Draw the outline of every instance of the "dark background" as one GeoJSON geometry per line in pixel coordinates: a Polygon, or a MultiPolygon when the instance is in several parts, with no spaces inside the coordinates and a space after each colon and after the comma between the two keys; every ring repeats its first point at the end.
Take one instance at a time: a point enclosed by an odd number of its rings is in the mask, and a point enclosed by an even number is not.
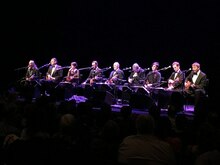
{"type": "MultiPolygon", "coordinates": [[[[6,89],[23,77],[23,70],[15,70],[18,68],[27,66],[29,60],[33,58],[39,67],[50,62],[51,57],[56,57],[62,66],[69,66],[71,61],[77,61],[80,68],[91,66],[91,60],[98,60],[100,68],[111,66],[114,61],[119,61],[122,68],[131,66],[135,62],[139,63],[141,67],[146,68],[150,67],[152,62],[156,61],[160,62],[160,67],[165,67],[171,65],[173,61],[180,61],[182,70],[190,68],[192,63],[196,61],[201,64],[201,70],[206,73],[210,80],[210,92],[214,96],[219,89],[216,78],[218,73],[220,46],[219,38],[220,36],[219,8],[218,1],[211,0],[207,1],[163,1],[165,0],[149,1],[88,1],[84,0],[75,2],[55,1],[50,2],[46,1],[14,2],[9,2],[2,7],[2,17],[1,22],[2,28],[2,64],[1,69],[3,74],[1,82],[1,90],[6,89]]],[[[172,69],[162,72],[162,76],[166,78],[171,74],[172,69]]],[[[86,77],[88,72],[81,72],[86,77]]]]}

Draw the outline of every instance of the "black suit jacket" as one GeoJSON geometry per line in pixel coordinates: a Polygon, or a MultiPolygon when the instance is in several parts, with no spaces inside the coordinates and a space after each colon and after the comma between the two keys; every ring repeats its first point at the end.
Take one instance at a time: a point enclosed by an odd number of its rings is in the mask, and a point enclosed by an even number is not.
{"type": "MultiPolygon", "coordinates": [[[[193,88],[198,89],[205,89],[207,85],[207,76],[204,72],[200,71],[200,72],[194,84],[195,84],[195,87],[193,88]]],[[[186,78],[187,81],[189,79],[192,80],[194,73],[193,75],[193,71],[191,71],[191,72],[186,78]]]]}
{"type": "Polygon", "coordinates": [[[98,67],[95,69],[90,70],[90,72],[88,77],[86,81],[89,81],[90,79],[94,79],[94,81],[98,82],[102,80],[103,76],[102,69],[101,69],[98,67]]]}
{"type": "Polygon", "coordinates": [[[183,84],[184,77],[184,73],[181,71],[179,71],[176,76],[175,78],[175,72],[173,72],[170,76],[168,80],[170,79],[175,81],[174,82],[172,85],[174,88],[175,89],[181,89],[183,84]]]}
{"type": "Polygon", "coordinates": [[[47,75],[50,75],[55,78],[54,82],[58,82],[62,80],[63,74],[63,70],[62,70],[60,65],[55,65],[55,69],[53,73],[52,72],[53,66],[51,66],[48,68],[47,75]]]}

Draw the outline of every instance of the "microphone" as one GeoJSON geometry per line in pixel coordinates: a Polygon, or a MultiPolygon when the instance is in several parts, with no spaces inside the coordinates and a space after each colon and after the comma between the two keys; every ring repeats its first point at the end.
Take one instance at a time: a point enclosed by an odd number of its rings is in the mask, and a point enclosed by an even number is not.
{"type": "Polygon", "coordinates": [[[103,68],[102,71],[103,72],[107,71],[107,70],[111,69],[111,65],[110,67],[103,68]]]}
{"type": "Polygon", "coordinates": [[[172,67],[170,66],[166,67],[165,67],[158,70],[158,71],[162,70],[166,70],[172,67]]]}
{"type": "Polygon", "coordinates": [[[163,69],[166,70],[172,67],[170,66],[166,67],[163,69]]]}
{"type": "Polygon", "coordinates": [[[190,67],[187,71],[186,69],[187,72],[192,70],[190,67]]]}
{"type": "Polygon", "coordinates": [[[150,68],[145,68],[144,71],[146,71],[150,70],[150,68]]]}
{"type": "Polygon", "coordinates": [[[130,68],[132,67],[128,67],[121,69],[124,71],[132,69],[130,68]]]}
{"type": "Polygon", "coordinates": [[[49,64],[51,63],[47,64],[46,64],[38,68],[39,69],[43,69],[41,68],[47,67],[52,64],[49,64]]]}
{"type": "Polygon", "coordinates": [[[183,72],[187,72],[192,70],[190,67],[188,70],[184,70],[183,72]]]}
{"type": "Polygon", "coordinates": [[[111,66],[104,68],[104,70],[108,70],[111,69],[111,66]]]}
{"type": "Polygon", "coordinates": [[[42,66],[46,66],[45,67],[50,65],[50,63],[46,64],[42,66]]]}

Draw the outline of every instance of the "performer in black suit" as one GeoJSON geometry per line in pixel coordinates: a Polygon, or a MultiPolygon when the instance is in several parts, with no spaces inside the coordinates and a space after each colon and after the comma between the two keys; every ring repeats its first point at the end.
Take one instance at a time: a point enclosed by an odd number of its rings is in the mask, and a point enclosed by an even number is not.
{"type": "Polygon", "coordinates": [[[103,77],[102,68],[101,70],[98,66],[98,62],[96,61],[92,61],[92,65],[88,78],[82,83],[85,84],[86,84],[88,81],[91,86],[95,83],[100,82],[102,81],[103,77]]]}
{"type": "Polygon", "coordinates": [[[57,83],[61,81],[63,76],[63,71],[60,65],[58,65],[58,62],[56,58],[52,58],[50,62],[50,65],[46,74],[46,80],[54,83],[57,83]]]}
{"type": "Polygon", "coordinates": [[[145,75],[144,69],[143,69],[138,65],[140,64],[134,63],[132,66],[132,71],[129,77],[128,78],[128,82],[130,86],[140,86],[144,85],[145,75]]]}
{"type": "Polygon", "coordinates": [[[159,62],[153,62],[151,67],[152,69],[153,70],[149,72],[146,76],[145,83],[145,87],[147,88],[160,86],[161,78],[161,74],[158,70],[159,66],[159,62]]]}
{"type": "Polygon", "coordinates": [[[179,90],[181,91],[183,86],[184,74],[181,70],[180,67],[180,63],[176,61],[172,63],[172,66],[174,71],[170,76],[168,79],[168,89],[173,90],[179,90]]]}
{"type": "Polygon", "coordinates": [[[194,103],[196,108],[201,101],[201,98],[204,98],[206,94],[207,91],[206,91],[208,83],[208,81],[206,73],[202,72],[200,68],[200,64],[198,62],[194,62],[192,65],[192,70],[188,76],[186,78],[184,85],[184,93],[186,96],[187,97],[189,96],[195,98],[195,102],[194,103]]]}
{"type": "Polygon", "coordinates": [[[105,82],[108,84],[112,84],[119,85],[123,84],[124,76],[125,78],[123,70],[120,69],[120,66],[119,62],[114,62],[113,67],[114,70],[112,70],[107,81],[105,82]]]}
{"type": "Polygon", "coordinates": [[[63,75],[63,70],[61,66],[57,64],[59,63],[58,62],[56,58],[55,57],[50,60],[50,65],[46,74],[46,75],[45,79],[41,79],[41,81],[40,81],[42,85],[41,89],[43,90],[41,91],[45,91],[41,94],[45,95],[44,94],[48,96],[52,93],[54,93],[55,88],[59,83],[62,79],[63,75]]]}

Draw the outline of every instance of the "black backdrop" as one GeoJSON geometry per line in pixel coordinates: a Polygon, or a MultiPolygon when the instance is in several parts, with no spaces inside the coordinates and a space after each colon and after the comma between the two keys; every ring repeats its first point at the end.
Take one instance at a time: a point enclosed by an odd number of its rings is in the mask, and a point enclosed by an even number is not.
{"type": "MultiPolygon", "coordinates": [[[[207,74],[210,79],[211,88],[214,96],[218,85],[215,76],[218,71],[219,62],[218,55],[220,53],[219,30],[219,10],[217,0],[204,1],[163,1],[165,0],[151,1],[88,1],[84,1],[70,2],[60,1],[43,2],[39,1],[33,2],[9,2],[3,7],[2,14],[2,53],[2,64],[1,69],[3,74],[1,82],[2,89],[6,88],[23,76],[21,71],[14,70],[21,67],[27,66],[29,60],[34,59],[39,67],[49,62],[52,57],[57,57],[60,64],[63,66],[69,65],[71,61],[77,61],[80,68],[91,66],[91,60],[98,60],[100,68],[110,66],[115,61],[119,61],[122,68],[131,66],[135,62],[139,63],[141,67],[148,68],[153,61],[159,61],[161,67],[169,66],[174,60],[180,62],[182,70],[190,68],[193,62],[198,61],[201,65],[201,69],[207,74]]],[[[171,73],[172,69],[162,73],[165,78],[171,73]]]]}

